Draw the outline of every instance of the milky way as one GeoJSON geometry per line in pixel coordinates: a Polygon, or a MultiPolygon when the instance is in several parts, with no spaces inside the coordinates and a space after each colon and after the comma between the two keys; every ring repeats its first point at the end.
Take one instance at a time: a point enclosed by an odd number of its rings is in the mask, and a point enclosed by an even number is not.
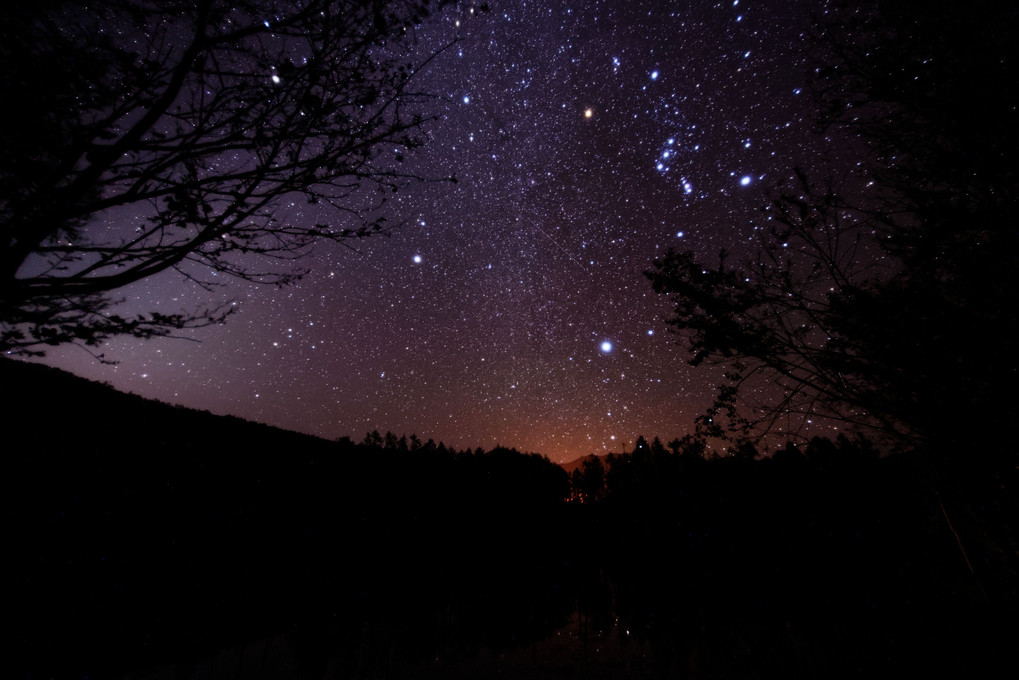
{"type": "MultiPolygon", "coordinates": [[[[798,166],[809,167],[831,151],[815,133],[808,91],[808,20],[824,3],[781,0],[618,2],[493,2],[485,13],[464,4],[433,17],[411,37],[424,55],[456,39],[418,77],[417,88],[437,94],[428,143],[405,160],[408,171],[434,179],[455,175],[458,182],[416,182],[391,203],[392,235],[358,242],[354,249],[323,245],[305,263],[311,272],[296,285],[279,289],[235,281],[212,293],[214,299],[236,299],[238,309],[225,326],[190,332],[190,340],[114,340],[99,350],[118,365],[104,366],[74,346],[52,352],[47,362],[146,396],[333,438],[390,430],[461,447],[506,445],[564,460],[586,453],[625,450],[638,434],[670,439],[688,432],[721,378],[716,368],[687,366],[688,356],[662,321],[668,310],[643,275],[655,257],[676,246],[712,258],[720,248],[750,253],[770,189],[798,166]]],[[[190,308],[210,295],[168,276],[123,291],[128,305],[168,312],[190,308]]],[[[320,219],[298,203],[279,207],[289,220],[320,219]]]]}

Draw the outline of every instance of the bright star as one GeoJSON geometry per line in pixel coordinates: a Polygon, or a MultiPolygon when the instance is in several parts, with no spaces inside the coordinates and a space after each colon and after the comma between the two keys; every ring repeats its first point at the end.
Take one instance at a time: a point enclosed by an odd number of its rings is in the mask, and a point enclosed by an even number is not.
{"type": "Polygon", "coordinates": [[[593,111],[591,108],[587,108],[584,112],[584,117],[587,118],[591,118],[593,115],[593,111]]]}
{"type": "Polygon", "coordinates": [[[656,80],[658,78],[659,72],[656,70],[651,72],[650,77],[652,80],[656,80]]]}
{"type": "Polygon", "coordinates": [[[747,186],[751,183],[752,179],[750,176],[743,176],[740,181],[741,186],[747,186]]]}
{"type": "Polygon", "coordinates": [[[600,350],[604,353],[610,353],[613,348],[612,342],[605,340],[600,345],[600,350]]]}
{"type": "Polygon", "coordinates": [[[422,258],[421,256],[416,254],[412,258],[414,263],[418,264],[422,262],[422,258]]]}

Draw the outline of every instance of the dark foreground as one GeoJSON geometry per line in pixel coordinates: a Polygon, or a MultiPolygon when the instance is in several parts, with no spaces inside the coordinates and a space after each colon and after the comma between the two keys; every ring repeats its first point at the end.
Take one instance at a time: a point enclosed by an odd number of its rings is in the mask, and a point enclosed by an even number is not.
{"type": "Polygon", "coordinates": [[[992,677],[1015,665],[1016,597],[1004,518],[1014,507],[995,499],[979,516],[951,515],[976,573],[970,571],[943,513],[922,465],[906,456],[789,456],[767,461],[637,460],[629,485],[597,503],[565,503],[564,475],[540,459],[511,452],[388,451],[312,439],[256,425],[157,405],[3,361],[4,387],[20,385],[22,399],[4,414],[4,616],[8,624],[3,676],[31,678],[556,678],[905,677],[992,677]]]}

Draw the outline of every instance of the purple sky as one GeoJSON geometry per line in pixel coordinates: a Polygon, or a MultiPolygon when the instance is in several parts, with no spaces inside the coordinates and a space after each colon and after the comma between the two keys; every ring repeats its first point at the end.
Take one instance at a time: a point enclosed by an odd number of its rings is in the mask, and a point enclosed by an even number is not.
{"type": "MultiPolygon", "coordinates": [[[[432,176],[456,174],[460,182],[412,185],[393,205],[391,221],[408,220],[400,231],[348,247],[322,246],[305,263],[312,272],[298,284],[280,290],[232,281],[211,299],[237,299],[238,310],[224,326],[189,333],[196,340],[112,341],[100,351],[120,364],[105,367],[74,346],[53,351],[46,362],[141,395],[333,438],[389,430],[462,447],[506,445],[564,460],[593,452],[629,450],[638,433],[667,440],[691,431],[693,419],[709,402],[720,372],[709,367],[691,368],[661,319],[668,309],[641,273],[670,245],[713,257],[721,247],[750,253],[769,189],[798,166],[810,168],[833,149],[815,134],[806,81],[806,28],[823,3],[777,0],[616,2],[492,2],[489,13],[471,13],[469,2],[429,20],[416,34],[423,54],[459,37],[420,77],[419,88],[442,95],[429,143],[408,159],[409,169],[432,176]]],[[[129,307],[170,312],[190,308],[210,295],[167,275],[123,291],[129,307]]],[[[279,206],[293,220],[328,218],[297,203],[279,206]]]]}

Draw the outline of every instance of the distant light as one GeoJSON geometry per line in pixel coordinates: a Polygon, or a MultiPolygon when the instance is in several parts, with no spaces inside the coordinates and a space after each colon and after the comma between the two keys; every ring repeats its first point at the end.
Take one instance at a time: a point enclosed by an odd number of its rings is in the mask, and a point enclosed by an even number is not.
{"type": "Polygon", "coordinates": [[[747,186],[751,183],[752,179],[750,176],[743,176],[740,181],[741,186],[747,186]]]}
{"type": "Polygon", "coordinates": [[[647,335],[652,336],[654,335],[654,331],[653,329],[650,329],[647,331],[647,335]]]}
{"type": "Polygon", "coordinates": [[[659,71],[655,70],[651,72],[650,77],[652,80],[656,80],[659,75],[659,71]]]}
{"type": "Polygon", "coordinates": [[[276,74],[273,74],[271,77],[272,82],[278,85],[281,81],[280,77],[276,74]]]}
{"type": "Polygon", "coordinates": [[[680,231],[676,233],[677,238],[683,238],[685,234],[683,231],[680,231]]]}
{"type": "Polygon", "coordinates": [[[418,264],[422,262],[422,257],[417,254],[412,257],[414,263],[418,264]]]}
{"type": "Polygon", "coordinates": [[[463,96],[462,100],[464,104],[469,104],[470,102],[470,98],[468,95],[464,95],[466,96],[463,96]]]}
{"type": "Polygon", "coordinates": [[[584,112],[584,116],[585,118],[589,118],[593,117],[593,111],[591,108],[587,108],[584,112]]]}
{"type": "Polygon", "coordinates": [[[613,350],[613,346],[611,342],[606,340],[600,344],[600,350],[604,353],[609,353],[613,350]]]}

